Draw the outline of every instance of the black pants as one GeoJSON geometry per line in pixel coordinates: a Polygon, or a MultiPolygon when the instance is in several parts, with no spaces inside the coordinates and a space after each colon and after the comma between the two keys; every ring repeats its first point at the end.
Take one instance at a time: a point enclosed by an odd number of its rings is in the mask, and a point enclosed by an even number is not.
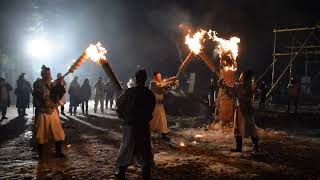
{"type": "Polygon", "coordinates": [[[76,115],[77,111],[77,105],[75,106],[73,105],[72,107],[70,104],[69,109],[69,113],[72,114],[76,115]]]}
{"type": "Polygon", "coordinates": [[[7,106],[3,106],[5,107],[1,107],[1,110],[2,116],[6,116],[7,108],[7,106]]]}
{"type": "Polygon", "coordinates": [[[61,108],[61,113],[64,113],[64,105],[61,105],[60,110],[61,108]]]}
{"type": "Polygon", "coordinates": [[[291,104],[293,104],[295,108],[295,113],[297,113],[298,105],[298,97],[294,97],[292,96],[290,97],[289,95],[288,102],[288,111],[290,114],[291,108],[291,104]]]}
{"type": "Polygon", "coordinates": [[[264,97],[260,97],[259,106],[259,108],[260,110],[265,109],[265,104],[266,98],[264,97]]]}
{"type": "Polygon", "coordinates": [[[88,113],[88,104],[89,100],[86,100],[82,102],[82,113],[84,114],[86,112],[87,115],[88,113]],[[87,111],[85,111],[85,110],[86,110],[87,111]]]}
{"type": "Polygon", "coordinates": [[[106,104],[106,109],[108,109],[108,103],[110,100],[110,109],[112,109],[113,101],[113,96],[106,95],[106,99],[105,106],[106,104]]]}
{"type": "Polygon", "coordinates": [[[24,116],[26,113],[26,108],[17,108],[18,114],[20,116],[24,116]]]}

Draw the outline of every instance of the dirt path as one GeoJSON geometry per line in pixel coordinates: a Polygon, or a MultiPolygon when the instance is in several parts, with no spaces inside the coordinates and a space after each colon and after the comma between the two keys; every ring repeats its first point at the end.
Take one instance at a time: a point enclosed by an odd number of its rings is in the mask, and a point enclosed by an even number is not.
{"type": "MultiPolygon", "coordinates": [[[[279,113],[258,113],[257,120],[260,129],[262,153],[256,154],[251,153],[251,141],[244,141],[244,153],[231,153],[227,150],[233,145],[233,137],[229,131],[213,130],[207,130],[203,128],[189,128],[194,126],[194,122],[200,123],[196,119],[190,120],[181,117],[175,118],[170,116],[171,124],[178,122],[185,125],[178,128],[171,133],[172,143],[165,143],[154,134],[153,143],[155,154],[156,167],[153,171],[154,179],[268,179],[272,177],[276,179],[320,179],[320,149],[319,128],[320,121],[316,120],[317,115],[303,115],[296,118],[279,113]],[[200,133],[201,137],[194,137],[200,133]],[[186,146],[179,146],[183,142],[186,146]],[[290,126],[284,125],[290,122],[290,126]]],[[[15,109],[9,109],[9,120],[1,122],[0,131],[0,179],[114,179],[114,166],[121,138],[121,123],[112,111],[102,114],[95,114],[88,117],[83,116],[73,117],[63,117],[63,123],[66,133],[66,141],[63,148],[69,159],[63,160],[57,160],[53,158],[53,145],[48,146],[49,151],[46,160],[37,162],[36,154],[32,149],[31,139],[32,135],[32,111],[26,119],[15,118],[15,109]]],[[[139,179],[140,168],[132,166],[127,172],[128,179],[139,179]]]]}

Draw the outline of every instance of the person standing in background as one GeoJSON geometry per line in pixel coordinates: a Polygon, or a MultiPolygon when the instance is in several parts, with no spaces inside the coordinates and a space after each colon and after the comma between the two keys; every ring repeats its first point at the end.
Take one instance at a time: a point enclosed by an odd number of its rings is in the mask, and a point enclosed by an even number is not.
{"type": "Polygon", "coordinates": [[[86,78],[81,86],[80,90],[81,94],[82,108],[82,113],[88,115],[88,103],[91,97],[91,87],[89,81],[89,80],[90,79],[86,78]]]}
{"type": "Polygon", "coordinates": [[[5,79],[1,77],[0,80],[0,107],[2,115],[0,122],[1,121],[5,119],[9,119],[6,117],[7,109],[10,105],[10,90],[11,92],[13,88],[12,87],[9,83],[7,83],[5,79]]]}
{"type": "Polygon", "coordinates": [[[97,107],[100,102],[100,109],[102,114],[104,111],[104,107],[105,91],[105,87],[101,77],[98,77],[98,79],[96,83],[94,84],[95,94],[94,113],[95,112],[96,114],[97,110],[97,107]]]}
{"type": "Polygon", "coordinates": [[[72,113],[75,117],[77,113],[77,107],[79,106],[80,102],[80,86],[78,82],[78,76],[75,76],[70,85],[68,92],[70,97],[70,101],[69,110],[70,115],[72,115],[72,113]]]}
{"type": "Polygon", "coordinates": [[[106,103],[106,109],[108,109],[108,103],[110,100],[110,109],[112,109],[113,104],[114,92],[114,88],[111,82],[110,81],[109,79],[106,83],[105,92],[106,92],[105,97],[106,95],[106,100],[105,105],[106,103]]]}
{"type": "Polygon", "coordinates": [[[30,94],[32,93],[32,89],[31,85],[25,78],[25,73],[22,73],[19,77],[17,81],[17,86],[14,92],[15,93],[17,97],[16,102],[17,112],[18,110],[18,116],[21,117],[27,116],[26,112],[26,108],[29,108],[30,98],[30,94]]]}

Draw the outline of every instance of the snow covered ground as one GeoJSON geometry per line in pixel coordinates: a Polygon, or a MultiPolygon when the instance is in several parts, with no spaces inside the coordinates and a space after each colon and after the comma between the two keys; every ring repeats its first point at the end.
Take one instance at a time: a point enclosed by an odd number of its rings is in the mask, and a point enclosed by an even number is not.
{"type": "MultiPolygon", "coordinates": [[[[244,140],[244,153],[230,153],[229,149],[234,146],[234,142],[231,128],[222,130],[217,126],[208,127],[204,124],[206,120],[187,117],[168,117],[172,128],[170,135],[172,140],[169,144],[161,140],[158,134],[152,135],[156,166],[152,172],[154,179],[279,179],[320,179],[320,113],[316,111],[305,111],[297,115],[289,115],[280,110],[282,108],[274,108],[278,111],[266,112],[257,112],[256,120],[261,138],[261,153],[251,153],[251,140],[244,140]]],[[[47,146],[48,151],[45,160],[37,161],[32,141],[32,111],[28,110],[29,116],[24,119],[16,118],[16,109],[10,108],[8,114],[9,119],[1,122],[0,131],[0,179],[114,179],[115,163],[122,133],[121,124],[114,112],[109,110],[104,113],[94,113],[91,109],[91,115],[87,117],[80,114],[76,117],[72,116],[62,116],[63,123],[66,133],[66,141],[64,145],[64,150],[69,159],[61,160],[53,159],[54,153],[53,143],[47,146]]],[[[140,179],[140,168],[132,165],[128,170],[127,175],[128,179],[140,179]]]]}

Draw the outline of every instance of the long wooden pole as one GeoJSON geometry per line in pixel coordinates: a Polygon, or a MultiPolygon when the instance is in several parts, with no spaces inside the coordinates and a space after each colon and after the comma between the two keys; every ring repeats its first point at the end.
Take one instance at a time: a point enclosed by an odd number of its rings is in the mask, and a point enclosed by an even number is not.
{"type": "Polygon", "coordinates": [[[192,58],[194,58],[194,54],[191,50],[190,52],[183,62],[179,68],[178,73],[177,71],[176,77],[177,77],[182,73],[180,72],[184,71],[188,64],[191,62],[192,58]]]}

